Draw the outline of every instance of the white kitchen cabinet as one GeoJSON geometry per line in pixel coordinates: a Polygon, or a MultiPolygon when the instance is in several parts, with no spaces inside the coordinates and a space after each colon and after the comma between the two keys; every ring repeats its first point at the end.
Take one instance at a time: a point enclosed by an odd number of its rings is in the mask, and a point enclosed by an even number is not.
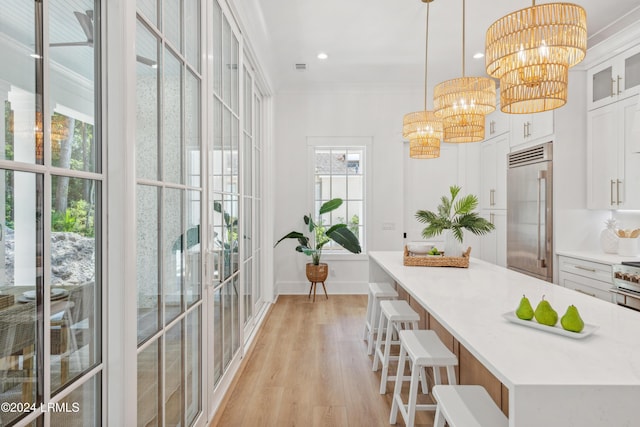
{"type": "Polygon", "coordinates": [[[480,243],[480,254],[479,258],[484,260],[501,266],[506,268],[506,253],[507,238],[506,234],[507,226],[507,219],[506,210],[482,210],[481,216],[491,222],[496,228],[488,234],[479,237],[480,243]]]}
{"type": "Polygon", "coordinates": [[[509,141],[509,134],[507,133],[482,142],[481,147],[480,159],[481,167],[481,191],[479,196],[480,206],[483,209],[506,209],[507,156],[510,150],[509,141]]]}
{"type": "Polygon", "coordinates": [[[541,140],[552,135],[554,131],[553,111],[547,111],[533,114],[512,114],[510,118],[510,145],[514,147],[533,142],[546,142],[541,140]]]}
{"type": "Polygon", "coordinates": [[[497,136],[505,133],[510,130],[510,118],[508,114],[504,113],[500,110],[500,105],[498,104],[495,111],[489,114],[485,118],[485,139],[490,139],[497,136]]]}
{"type": "Polygon", "coordinates": [[[587,74],[588,90],[588,110],[592,110],[629,97],[640,93],[640,45],[637,45],[589,69],[587,74]]]}
{"type": "Polygon", "coordinates": [[[636,140],[639,136],[633,132],[635,114],[638,107],[638,95],[625,99],[588,112],[587,159],[587,200],[589,209],[640,209],[640,154],[634,152],[638,145],[636,140]]]}
{"type": "Polygon", "coordinates": [[[612,281],[612,269],[610,264],[603,264],[571,257],[559,256],[560,269],[559,278],[560,285],[574,290],[609,302],[613,301],[610,290],[613,286],[612,281]]]}

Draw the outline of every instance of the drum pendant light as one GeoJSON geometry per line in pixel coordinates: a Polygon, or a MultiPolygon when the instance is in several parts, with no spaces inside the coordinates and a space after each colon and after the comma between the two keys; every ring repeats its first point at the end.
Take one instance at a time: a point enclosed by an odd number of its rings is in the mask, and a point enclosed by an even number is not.
{"type": "Polygon", "coordinates": [[[436,117],[433,111],[427,111],[427,107],[428,45],[429,4],[435,0],[420,0],[424,3],[427,3],[426,25],[425,48],[424,96],[424,110],[406,114],[403,119],[403,137],[409,140],[410,144],[410,157],[418,159],[432,159],[440,156],[440,142],[442,138],[442,121],[436,117]]]}
{"type": "Polygon", "coordinates": [[[441,118],[443,122],[444,141],[454,143],[477,142],[484,140],[485,115],[494,111],[496,103],[496,88],[494,80],[484,77],[465,77],[465,0],[463,0],[462,39],[462,77],[445,81],[435,86],[434,93],[434,104],[436,116],[441,118]]]}
{"type": "Polygon", "coordinates": [[[586,53],[587,39],[586,12],[581,6],[569,3],[550,3],[536,6],[534,0],[531,7],[519,10],[503,17],[492,24],[487,31],[485,46],[485,61],[487,73],[493,77],[500,79],[501,110],[506,113],[519,114],[533,113],[551,110],[563,106],[567,101],[568,69],[582,61],[586,53]]]}

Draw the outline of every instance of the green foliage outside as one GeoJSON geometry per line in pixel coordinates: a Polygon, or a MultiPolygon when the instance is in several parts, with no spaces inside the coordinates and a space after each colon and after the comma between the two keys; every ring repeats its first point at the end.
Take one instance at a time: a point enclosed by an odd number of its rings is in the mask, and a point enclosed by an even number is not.
{"type": "Polygon", "coordinates": [[[73,232],[86,237],[94,237],[94,216],[93,207],[89,203],[84,200],[78,200],[72,202],[65,212],[60,212],[52,211],[52,231],[57,232],[73,232]]]}
{"type": "MultiPolygon", "coordinates": [[[[12,229],[14,228],[13,190],[13,174],[7,173],[5,171],[5,184],[6,188],[5,201],[5,226],[12,229]]],[[[11,124],[12,113],[10,101],[5,101],[5,113],[4,117],[5,121],[5,148],[4,159],[13,159],[14,151],[14,141],[13,134],[11,131],[11,124]]]]}

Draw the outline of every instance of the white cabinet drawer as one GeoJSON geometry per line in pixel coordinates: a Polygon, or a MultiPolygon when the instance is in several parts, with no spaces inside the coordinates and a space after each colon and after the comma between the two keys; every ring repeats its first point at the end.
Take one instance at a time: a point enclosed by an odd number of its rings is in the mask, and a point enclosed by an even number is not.
{"type": "Polygon", "coordinates": [[[610,284],[612,283],[612,269],[610,265],[574,258],[559,256],[560,272],[566,272],[600,281],[606,282],[610,284]]]}
{"type": "Polygon", "coordinates": [[[562,271],[560,273],[560,285],[565,287],[606,301],[613,302],[613,298],[610,290],[613,285],[609,282],[604,282],[562,271]]]}

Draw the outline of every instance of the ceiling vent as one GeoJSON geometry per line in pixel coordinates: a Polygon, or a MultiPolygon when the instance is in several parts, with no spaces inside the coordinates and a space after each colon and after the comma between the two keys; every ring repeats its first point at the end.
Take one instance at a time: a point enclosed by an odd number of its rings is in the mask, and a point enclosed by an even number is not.
{"type": "Polygon", "coordinates": [[[305,71],[307,69],[307,65],[303,63],[299,63],[295,64],[295,69],[298,71],[305,71]]]}

